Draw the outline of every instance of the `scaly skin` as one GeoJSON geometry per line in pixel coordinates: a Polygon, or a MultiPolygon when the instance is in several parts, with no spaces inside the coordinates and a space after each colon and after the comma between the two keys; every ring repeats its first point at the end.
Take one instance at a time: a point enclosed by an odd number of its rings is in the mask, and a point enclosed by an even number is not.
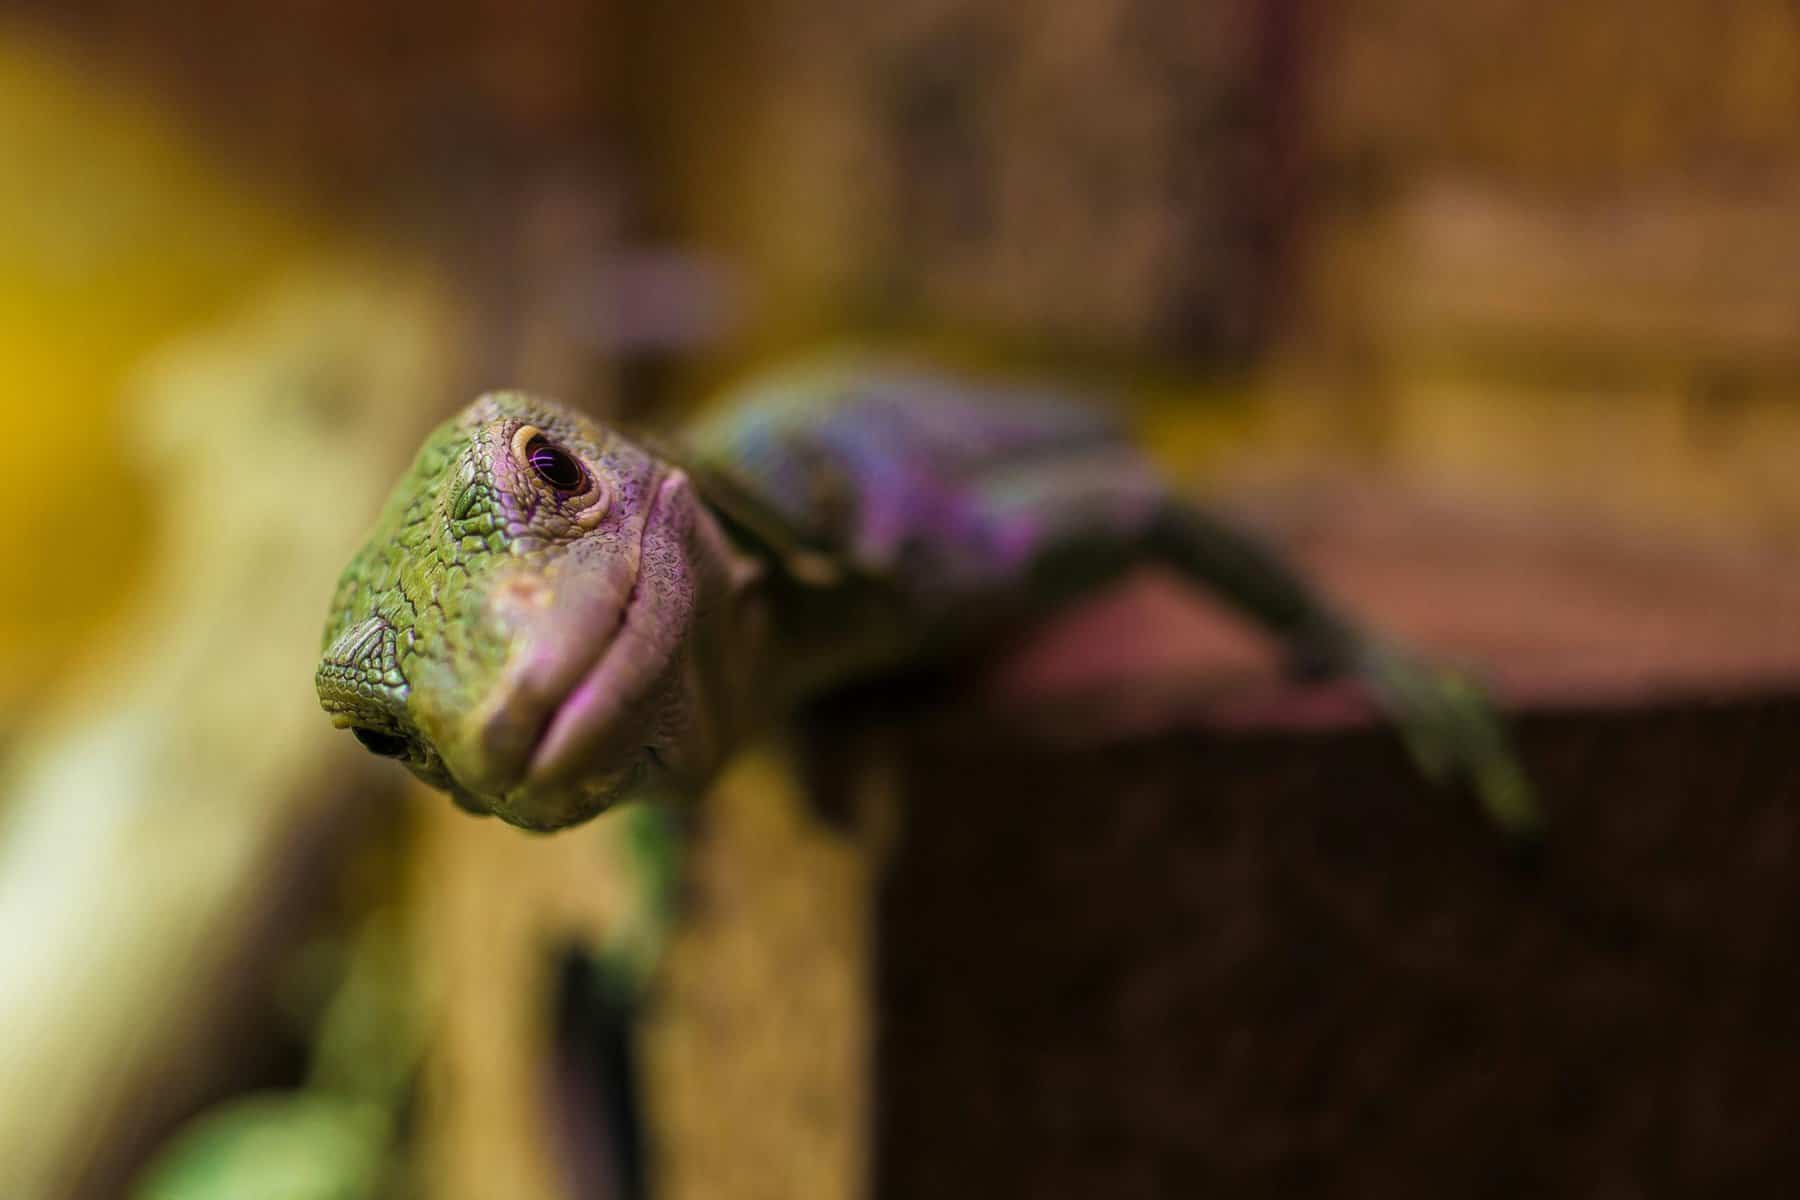
{"type": "Polygon", "coordinates": [[[683,785],[704,780],[718,764],[724,732],[735,733],[741,701],[720,678],[727,668],[747,687],[746,657],[761,647],[752,609],[728,603],[756,573],[750,560],[734,551],[694,494],[685,473],[577,414],[520,393],[486,395],[430,436],[339,584],[316,681],[322,705],[340,726],[353,727],[372,750],[400,758],[425,782],[449,791],[464,807],[529,829],[550,830],[581,822],[661,776],[683,785]],[[562,494],[538,477],[521,457],[535,431],[585,464],[585,487],[562,494]],[[717,659],[703,662],[698,652],[717,641],[717,659]],[[696,610],[702,590],[713,604],[704,615],[696,610]]]}
{"type": "Polygon", "coordinates": [[[1497,824],[1514,833],[1536,827],[1530,791],[1479,688],[1357,628],[1259,546],[1183,503],[1112,423],[1095,410],[1043,392],[980,390],[932,377],[852,368],[791,373],[748,388],[721,415],[690,430],[674,453],[656,453],[554,403],[513,392],[486,395],[432,434],[338,586],[317,679],[322,706],[378,753],[390,753],[466,807],[533,830],[561,829],[638,793],[699,788],[759,724],[856,678],[950,657],[1150,561],[1169,565],[1263,624],[1312,670],[1360,676],[1394,716],[1421,767],[1434,778],[1467,777],[1497,824]]]}

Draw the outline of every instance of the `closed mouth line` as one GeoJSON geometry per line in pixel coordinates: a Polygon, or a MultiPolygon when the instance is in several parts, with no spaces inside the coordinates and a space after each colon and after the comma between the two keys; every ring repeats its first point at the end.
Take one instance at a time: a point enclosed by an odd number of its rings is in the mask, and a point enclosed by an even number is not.
{"type": "Polygon", "coordinates": [[[609,634],[598,643],[598,649],[592,660],[586,664],[563,696],[550,708],[532,739],[523,774],[528,778],[536,766],[545,741],[550,731],[588,680],[606,661],[609,654],[617,644],[639,602],[642,589],[644,544],[652,523],[658,512],[666,476],[658,476],[651,491],[650,501],[640,528],[635,568],[632,583],[619,609],[618,616],[609,634]]]}

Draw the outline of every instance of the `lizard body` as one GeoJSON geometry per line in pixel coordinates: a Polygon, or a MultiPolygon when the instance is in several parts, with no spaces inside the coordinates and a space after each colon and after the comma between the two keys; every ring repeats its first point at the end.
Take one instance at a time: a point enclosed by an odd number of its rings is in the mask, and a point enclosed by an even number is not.
{"type": "Polygon", "coordinates": [[[757,727],[836,686],[925,663],[946,661],[1146,563],[1166,564],[1262,625],[1313,671],[1360,676],[1390,713],[1427,774],[1464,776],[1502,828],[1523,833],[1537,821],[1528,787],[1480,690],[1349,621],[1264,548],[1184,502],[1105,412],[1044,391],[981,387],[929,375],[851,367],[790,372],[752,385],[664,448],[633,440],[552,402],[507,391],[485,395],[433,433],[338,584],[316,682],[323,707],[374,751],[394,756],[467,807],[533,830],[560,829],[652,788],[698,789],[757,727]]]}

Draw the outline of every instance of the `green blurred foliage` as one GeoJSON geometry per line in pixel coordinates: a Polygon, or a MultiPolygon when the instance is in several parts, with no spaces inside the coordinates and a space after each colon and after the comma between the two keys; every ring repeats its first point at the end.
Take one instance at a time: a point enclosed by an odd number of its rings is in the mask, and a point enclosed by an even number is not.
{"type": "Polygon", "coordinates": [[[383,1185],[390,1172],[388,1114],[381,1106],[326,1093],[271,1093],[244,1098],[205,1120],[168,1149],[137,1194],[140,1200],[366,1200],[391,1194],[383,1185]]]}
{"type": "Polygon", "coordinates": [[[200,1116],[170,1142],[147,1171],[136,1193],[140,1200],[364,1200],[396,1196],[405,1185],[407,1163],[397,1140],[429,1024],[415,975],[402,911],[388,906],[365,915],[349,943],[320,948],[335,961],[337,981],[310,1034],[311,1057],[304,1085],[291,1091],[248,1094],[200,1116]]]}

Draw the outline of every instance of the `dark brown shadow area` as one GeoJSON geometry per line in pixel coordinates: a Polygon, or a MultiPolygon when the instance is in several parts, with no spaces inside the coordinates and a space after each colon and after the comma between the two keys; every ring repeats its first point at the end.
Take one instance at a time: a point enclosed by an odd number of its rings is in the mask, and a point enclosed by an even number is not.
{"type": "MultiPolygon", "coordinates": [[[[1554,821],[1535,852],[1509,852],[1462,798],[1421,783],[1392,732],[1361,722],[1350,705],[1268,690],[1252,705],[1200,702],[1121,727],[1120,706],[1040,692],[1069,740],[1050,753],[1021,720],[1005,735],[942,707],[909,721],[903,757],[903,831],[878,902],[877,1195],[882,1197],[1509,1196],[1779,1195],[1800,1175],[1800,1019],[1799,689],[1776,679],[1795,636],[1778,624],[1779,572],[1683,571],[1661,554],[1552,552],[1563,533],[1444,538],[1435,518],[1365,548],[1347,517],[1313,557],[1368,607],[1446,647],[1521,647],[1497,673],[1522,706],[1519,739],[1554,821]],[[1485,596],[1478,638],[1433,635],[1471,618],[1468,597],[1485,596]],[[1608,632],[1612,654],[1583,653],[1590,628],[1608,632]],[[1705,688],[1707,654],[1721,662],[1721,684],[1705,688]],[[1762,637],[1768,656],[1734,653],[1762,637]]],[[[1113,660],[1182,661],[1187,634],[1129,595],[1073,619],[996,673],[991,695],[1023,695],[1006,678],[1051,678],[1099,629],[1132,641],[1113,660]]],[[[1115,696],[1130,699],[1129,675],[1113,674],[1115,696]]]]}

